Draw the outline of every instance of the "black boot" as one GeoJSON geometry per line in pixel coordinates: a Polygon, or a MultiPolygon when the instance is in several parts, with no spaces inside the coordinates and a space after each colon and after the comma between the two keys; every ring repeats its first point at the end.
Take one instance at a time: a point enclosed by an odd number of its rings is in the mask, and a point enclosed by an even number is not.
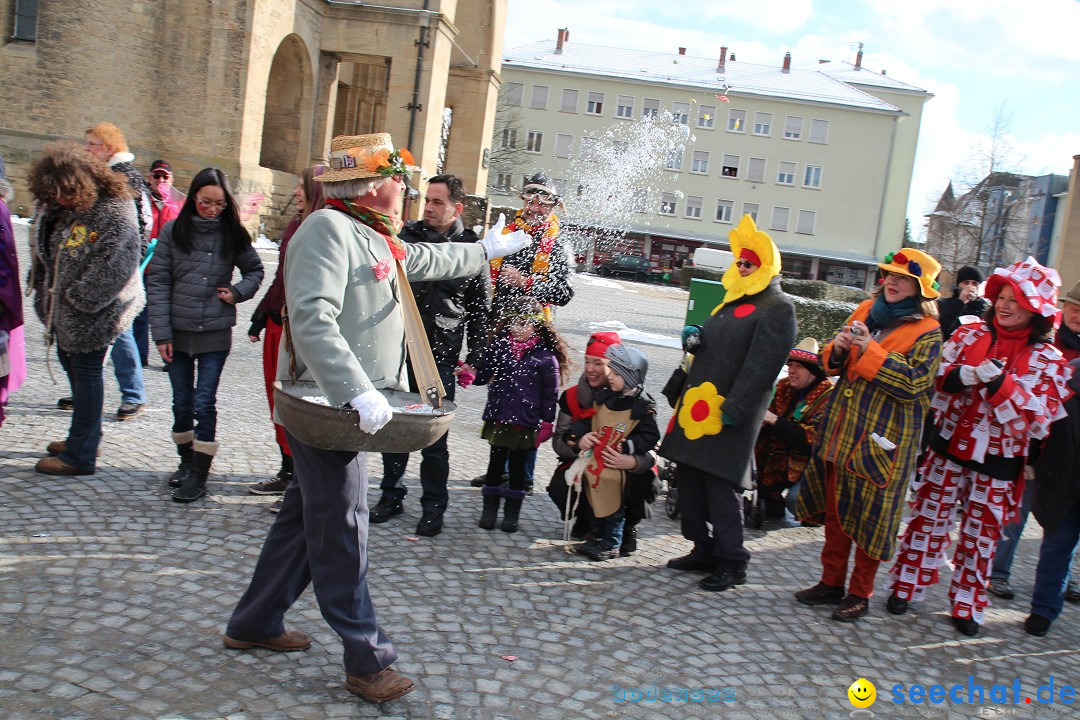
{"type": "Polygon", "coordinates": [[[193,442],[193,452],[190,470],[185,476],[179,489],[172,495],[172,499],[177,502],[186,503],[192,502],[206,495],[206,484],[211,465],[218,446],[216,442],[195,441],[193,442]]]}
{"type": "Polygon", "coordinates": [[[526,490],[516,490],[507,488],[503,491],[506,498],[503,519],[500,529],[505,532],[512,533],[517,531],[522,504],[527,492],[526,490]]]}
{"type": "Polygon", "coordinates": [[[188,473],[190,469],[192,460],[194,433],[193,431],[185,431],[187,432],[173,433],[173,438],[177,448],[177,452],[180,458],[180,462],[177,470],[169,477],[168,486],[174,488],[180,487],[184,478],[188,473]]]}
{"type": "Polygon", "coordinates": [[[502,497],[503,489],[500,485],[485,485],[482,490],[483,500],[483,509],[478,524],[479,527],[486,530],[490,530],[494,529],[502,497]]]}
{"type": "Polygon", "coordinates": [[[619,557],[626,557],[631,555],[637,551],[637,537],[636,524],[631,525],[628,524],[624,526],[623,538],[619,552],[619,557]]]}

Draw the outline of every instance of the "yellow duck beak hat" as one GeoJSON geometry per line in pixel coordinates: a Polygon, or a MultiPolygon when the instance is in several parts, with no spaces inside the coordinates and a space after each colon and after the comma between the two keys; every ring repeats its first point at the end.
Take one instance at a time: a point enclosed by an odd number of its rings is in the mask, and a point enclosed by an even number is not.
{"type": "Polygon", "coordinates": [[[731,264],[722,277],[725,293],[724,302],[712,311],[714,313],[726,304],[745,296],[757,294],[766,288],[774,277],[781,273],[781,260],[779,251],[769,235],[758,229],[752,217],[746,213],[737,226],[728,233],[731,250],[736,259],[748,259],[760,267],[747,277],[742,277],[736,264],[731,264]]]}

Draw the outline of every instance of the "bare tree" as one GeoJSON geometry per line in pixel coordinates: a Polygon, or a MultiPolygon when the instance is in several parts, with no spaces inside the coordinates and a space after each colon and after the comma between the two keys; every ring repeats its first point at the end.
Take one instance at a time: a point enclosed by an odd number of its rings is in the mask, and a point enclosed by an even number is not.
{"type": "Polygon", "coordinates": [[[520,104],[510,104],[507,100],[507,89],[500,94],[497,104],[489,164],[488,183],[488,195],[501,193],[505,194],[514,191],[516,172],[528,163],[528,156],[526,152],[527,132],[523,124],[523,116],[520,104]]]}
{"type": "Polygon", "coordinates": [[[1031,189],[1032,178],[1017,172],[1024,159],[1017,151],[1011,135],[1011,114],[1004,101],[997,105],[987,126],[985,137],[975,144],[967,161],[957,170],[958,180],[949,184],[928,217],[926,237],[928,250],[943,266],[942,285],[949,283],[961,265],[974,265],[987,273],[995,267],[1011,262],[1028,251],[1028,236],[1033,220],[1031,189]]]}

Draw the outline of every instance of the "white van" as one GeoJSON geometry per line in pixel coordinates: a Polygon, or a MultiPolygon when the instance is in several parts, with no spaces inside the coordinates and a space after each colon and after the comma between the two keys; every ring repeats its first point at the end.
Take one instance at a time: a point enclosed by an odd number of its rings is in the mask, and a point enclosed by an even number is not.
{"type": "Polygon", "coordinates": [[[703,247],[695,250],[693,254],[693,262],[695,267],[701,268],[720,273],[725,272],[735,259],[732,252],[716,249],[703,247]]]}

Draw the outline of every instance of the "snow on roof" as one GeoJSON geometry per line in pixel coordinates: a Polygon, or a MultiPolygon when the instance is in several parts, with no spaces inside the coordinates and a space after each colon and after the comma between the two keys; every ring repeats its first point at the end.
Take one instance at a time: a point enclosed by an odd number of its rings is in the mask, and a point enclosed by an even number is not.
{"type": "Polygon", "coordinates": [[[824,73],[845,83],[869,86],[884,89],[928,94],[926,90],[918,87],[895,79],[884,74],[869,70],[864,67],[858,68],[852,63],[844,61],[830,61],[813,66],[814,70],[824,73]]]}
{"type": "Polygon", "coordinates": [[[728,93],[736,95],[755,95],[805,102],[830,104],[867,110],[894,113],[900,112],[898,108],[822,71],[794,68],[785,73],[780,67],[732,61],[727,62],[722,73],[717,70],[718,59],[632,49],[607,47],[566,42],[561,53],[556,54],[556,41],[544,41],[505,51],[503,57],[504,67],[516,67],[555,72],[568,72],[649,82],[716,92],[724,91],[726,82],[728,93]]]}

